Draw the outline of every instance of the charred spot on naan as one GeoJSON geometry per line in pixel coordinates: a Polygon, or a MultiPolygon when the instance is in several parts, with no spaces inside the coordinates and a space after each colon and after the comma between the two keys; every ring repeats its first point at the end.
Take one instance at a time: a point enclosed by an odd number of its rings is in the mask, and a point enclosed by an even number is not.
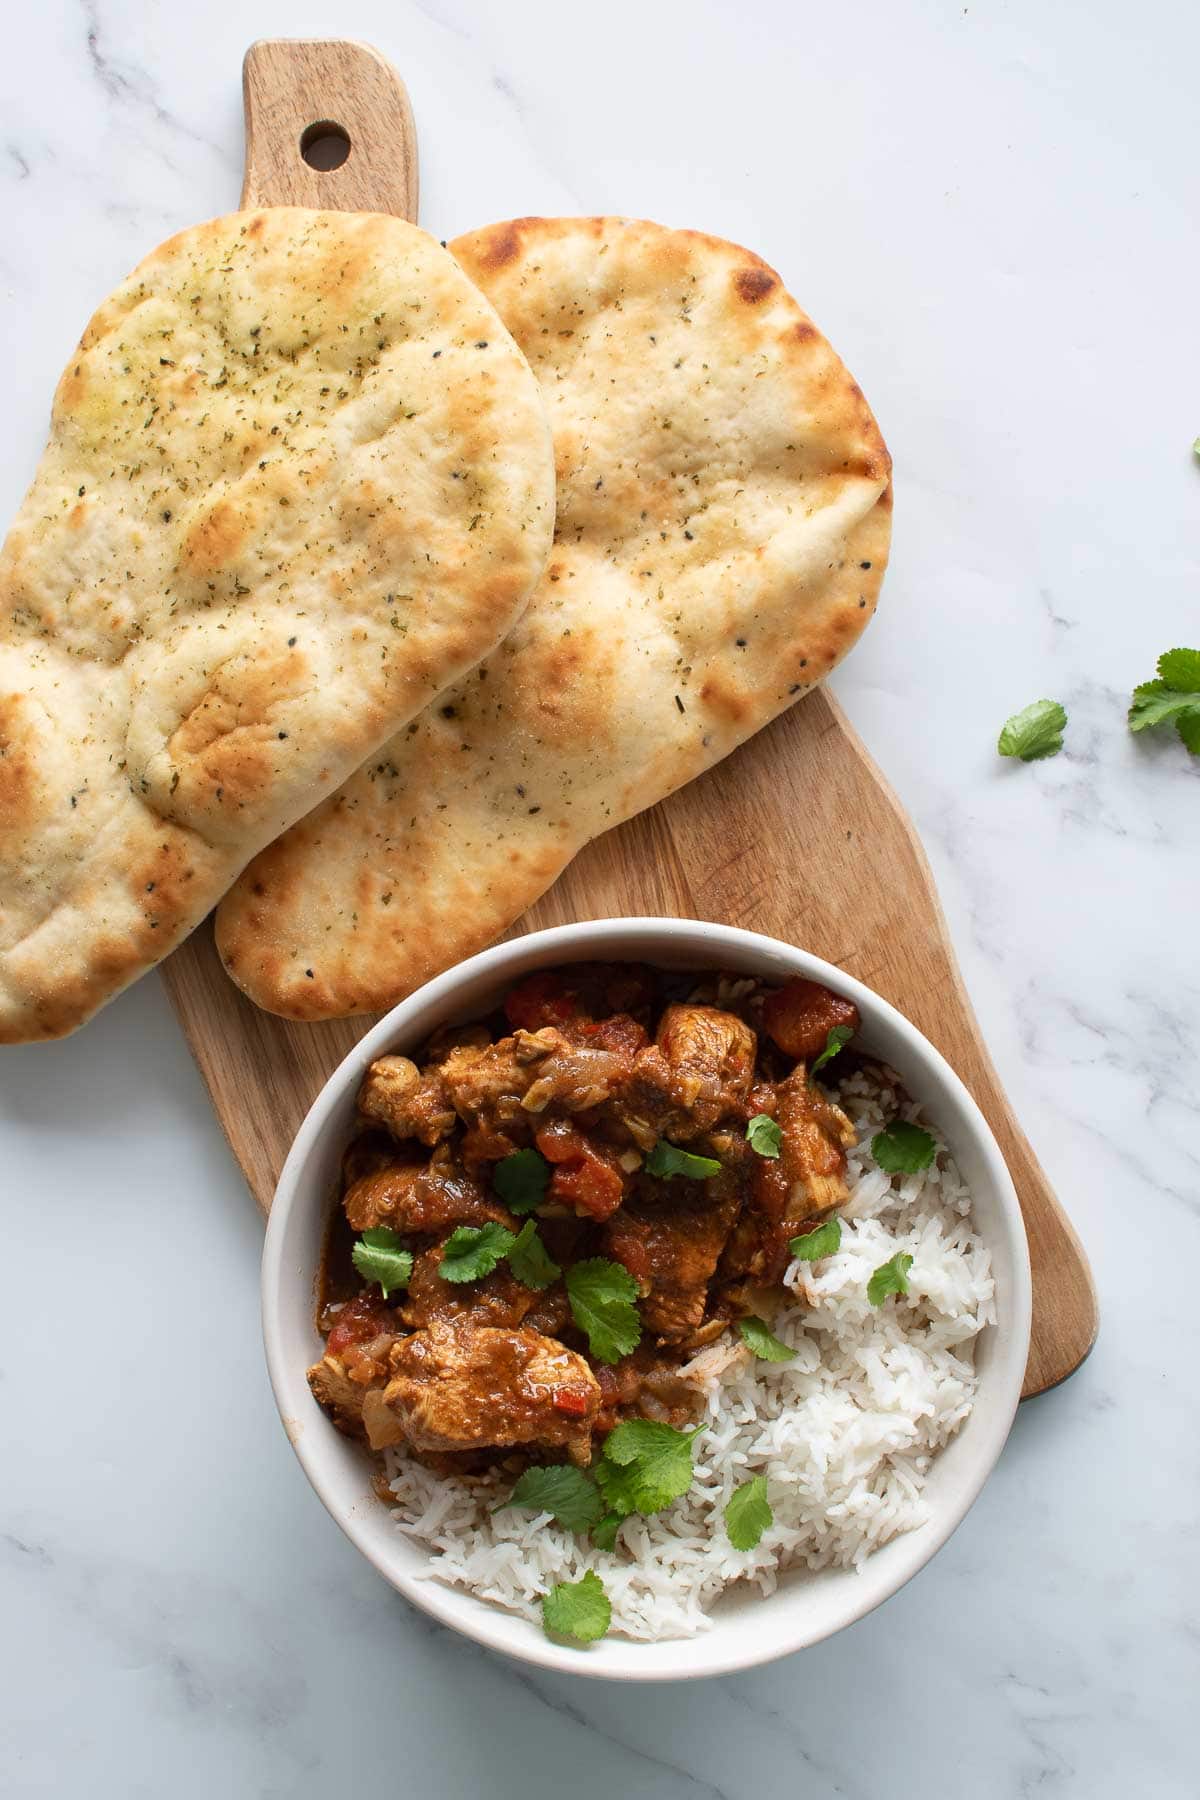
{"type": "Polygon", "coordinates": [[[161,837],[132,864],[126,873],[128,892],[150,916],[165,909],[171,913],[184,909],[190,900],[189,890],[197,875],[197,844],[192,834],[176,829],[169,837],[161,837]]]}
{"type": "Polygon", "coordinates": [[[36,757],[36,730],[29,703],[21,693],[0,694],[0,834],[18,836],[25,832],[36,812],[40,787],[36,757]]]}
{"type": "Polygon", "coordinates": [[[718,667],[712,667],[699,687],[699,699],[710,715],[735,728],[741,726],[752,716],[754,701],[740,680],[728,676],[718,667]]]}
{"type": "Polygon", "coordinates": [[[618,678],[618,661],[615,648],[602,628],[576,623],[569,636],[539,634],[527,644],[524,679],[531,681],[531,691],[536,697],[529,722],[540,744],[551,747],[577,748],[581,735],[599,753],[612,746],[613,699],[618,678]]]}
{"type": "Polygon", "coordinates": [[[184,567],[199,575],[212,574],[232,563],[248,538],[248,523],[241,510],[226,499],[220,499],[202,514],[189,531],[182,546],[181,562],[184,567]]]}
{"type": "Polygon", "coordinates": [[[767,265],[757,261],[734,271],[732,281],[737,297],[747,306],[757,306],[770,294],[781,287],[779,277],[767,265]]]}
{"type": "Polygon", "coordinates": [[[89,386],[89,378],[84,361],[82,359],[67,370],[60,380],[56,392],[55,405],[64,415],[74,417],[80,415],[89,386]]]}
{"type": "Polygon", "coordinates": [[[269,655],[260,651],[254,658],[241,657],[217,670],[209,687],[179,723],[168,742],[171,758],[178,763],[202,760],[213,747],[228,739],[232,733],[262,725],[274,727],[281,703],[305,690],[313,681],[312,665],[302,646],[291,644],[269,655]]]}

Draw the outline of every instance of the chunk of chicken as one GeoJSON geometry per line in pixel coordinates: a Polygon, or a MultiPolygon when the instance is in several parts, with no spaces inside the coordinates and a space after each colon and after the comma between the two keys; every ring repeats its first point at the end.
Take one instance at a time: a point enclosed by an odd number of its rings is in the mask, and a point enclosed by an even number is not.
{"type": "Polygon", "coordinates": [[[605,1252],[628,1270],[643,1292],[640,1308],[644,1324],[662,1342],[687,1339],[704,1318],[709,1287],[738,1212],[739,1189],[736,1177],[727,1172],[702,1186],[679,1180],[653,1193],[644,1185],[637,1195],[610,1218],[605,1225],[605,1252]]]}
{"type": "Polygon", "coordinates": [[[754,1168],[753,1211],[742,1220],[722,1272],[778,1281],[788,1262],[788,1241],[843,1204],[848,1197],[845,1150],[855,1141],[854,1128],[846,1115],[810,1083],[801,1064],[777,1088],[776,1118],[783,1132],[778,1159],[759,1158],[754,1168]]]}
{"type": "Polygon", "coordinates": [[[352,1380],[341,1358],[328,1354],[307,1370],[308,1385],[314,1397],[330,1416],[337,1429],[348,1436],[361,1439],[366,1435],[363,1420],[363,1401],[368,1388],[352,1380]]]}
{"type": "Polygon", "coordinates": [[[571,1115],[601,1105],[626,1076],[630,1059],[621,1053],[571,1044],[558,1029],[548,1027],[532,1032],[521,1029],[479,1053],[452,1052],[440,1071],[445,1091],[457,1114],[469,1125],[497,1125],[508,1132],[515,1125],[527,1134],[531,1116],[540,1115],[551,1105],[571,1115]]]}
{"type": "Polygon", "coordinates": [[[409,1058],[398,1056],[384,1056],[370,1065],[358,1095],[359,1110],[365,1117],[380,1122],[398,1139],[415,1138],[428,1145],[436,1144],[449,1135],[455,1125],[455,1111],[447,1098],[437,1068],[423,1075],[409,1058]]]}
{"type": "Polygon", "coordinates": [[[511,1226],[511,1216],[504,1207],[486,1195],[480,1184],[460,1170],[444,1149],[428,1161],[393,1161],[385,1167],[363,1176],[346,1192],[342,1206],[352,1230],[360,1232],[382,1226],[406,1233],[439,1233],[459,1224],[480,1225],[492,1220],[511,1226]]]}
{"type": "Polygon", "coordinates": [[[565,1448],[572,1461],[585,1466],[590,1460],[591,1423],[600,1407],[600,1387],[584,1359],[556,1340],[531,1330],[436,1324],[397,1343],[391,1355],[392,1376],[380,1399],[406,1441],[416,1450],[451,1451],[530,1444],[565,1448]]]}
{"type": "Polygon", "coordinates": [[[439,1273],[444,1247],[439,1245],[417,1254],[400,1315],[405,1324],[414,1329],[425,1329],[437,1323],[455,1321],[499,1327],[514,1327],[522,1324],[542,1296],[518,1282],[505,1263],[501,1263],[488,1276],[473,1282],[458,1284],[447,1282],[439,1273]]]}
{"type": "Polygon", "coordinates": [[[312,1394],[329,1413],[338,1429],[351,1436],[363,1437],[365,1396],[374,1384],[381,1390],[389,1371],[389,1353],[396,1340],[395,1317],[375,1291],[367,1290],[335,1310],[323,1358],[306,1372],[312,1394]]]}
{"type": "Polygon", "coordinates": [[[754,1076],[756,1037],[751,1028],[735,1014],[710,1006],[674,1004],[663,1012],[655,1044],[638,1053],[621,1097],[622,1116],[635,1139],[647,1149],[661,1134],[683,1142],[706,1134],[743,1105],[754,1076]]]}
{"type": "Polygon", "coordinates": [[[343,1191],[347,1190],[364,1177],[389,1166],[396,1160],[396,1146],[390,1134],[380,1129],[367,1129],[349,1142],[342,1160],[342,1181],[343,1191]]]}
{"type": "Polygon", "coordinates": [[[788,1213],[805,1217],[829,1212],[847,1199],[845,1151],[855,1142],[855,1129],[845,1114],[807,1079],[804,1069],[796,1069],[779,1085],[776,1117],[782,1131],[780,1156],[774,1164],[766,1158],[758,1166],[760,1182],[773,1170],[788,1190],[788,1213]]]}
{"type": "Polygon", "coordinates": [[[803,978],[795,978],[780,989],[767,995],[763,1007],[763,1026],[769,1037],[788,1055],[806,1063],[813,1061],[825,1048],[829,1031],[836,1026],[849,1027],[851,1031],[857,1031],[860,1021],[858,1009],[823,985],[803,978]]]}

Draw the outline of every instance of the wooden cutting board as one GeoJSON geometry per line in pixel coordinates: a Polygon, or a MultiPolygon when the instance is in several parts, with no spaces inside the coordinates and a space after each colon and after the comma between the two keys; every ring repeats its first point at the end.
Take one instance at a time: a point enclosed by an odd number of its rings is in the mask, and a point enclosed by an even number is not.
{"type": "MultiPolygon", "coordinates": [[[[1095,1291],[1083,1249],[1004,1096],[961,981],[928,863],[910,822],[831,695],[818,689],[703,778],[589,846],[516,928],[517,932],[575,920],[633,914],[705,918],[777,935],[837,964],[890,1000],[937,1045],[977,1099],[1009,1164],[1025,1216],[1033,1271],[1033,1332],[1024,1395],[1039,1393],[1071,1374],[1092,1348],[1098,1325],[1095,1291]]],[[[417,140],[406,90],[391,66],[370,47],[350,42],[274,40],[254,44],[245,60],[246,169],[242,207],[285,204],[391,213],[416,220],[417,140]]],[[[163,965],[162,975],[234,1153],[264,1213],[297,1127],[328,1074],[374,1021],[366,1017],[309,1026],[281,1020],[255,1009],[224,975],[207,923],[163,965]]]]}

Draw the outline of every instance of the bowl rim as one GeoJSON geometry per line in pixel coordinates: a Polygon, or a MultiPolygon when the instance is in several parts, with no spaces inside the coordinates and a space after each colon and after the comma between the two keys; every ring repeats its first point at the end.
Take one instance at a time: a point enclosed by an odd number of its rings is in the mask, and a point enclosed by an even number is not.
{"type": "MultiPolygon", "coordinates": [[[[261,1269],[262,1331],[269,1377],[282,1426],[311,1486],[335,1522],[370,1563],[406,1600],[445,1626],[490,1649],[539,1667],[597,1679],[667,1681],[736,1673],[808,1648],[856,1622],[901,1590],[941,1549],[974,1505],[1006,1442],[1020,1397],[1030,1338],[1032,1290],[1027,1238],[1016,1191],[994,1135],[966,1086],[928,1038],[881,995],[834,964],[780,938],[710,921],[631,915],[566,923],[503,941],[439,973],[388,1011],[343,1057],[315,1098],[297,1132],[278,1181],[267,1223],[261,1269]],[[528,965],[595,960],[594,946],[615,936],[670,938],[670,951],[701,954],[700,966],[719,967],[721,949],[759,958],[783,956],[805,966],[793,970],[831,986],[868,1012],[881,1013],[952,1096],[975,1140],[997,1194],[1013,1261],[1002,1354],[989,1371],[990,1409],[976,1424],[973,1462],[953,1502],[919,1528],[889,1542],[910,1545],[910,1554],[879,1592],[850,1607],[845,1617],[820,1629],[769,1630],[749,1653],[721,1654],[719,1624],[711,1634],[662,1642],[679,1651],[679,1667],[637,1668],[638,1654],[649,1647],[637,1640],[608,1639],[605,1663],[544,1637],[512,1642],[514,1628],[530,1622],[476,1597],[465,1620],[451,1606],[464,1592],[399,1568],[377,1545],[375,1534],[331,1493],[323,1465],[325,1436],[288,1428],[294,1371],[284,1350],[282,1320],[297,1278],[284,1264],[286,1229],[310,1157],[330,1117],[370,1061],[402,1037],[408,1018],[431,1007],[451,1013],[457,989],[517,962],[528,965]]],[[[304,1307],[311,1307],[311,1286],[302,1284],[304,1307]]],[[[609,942],[602,959],[620,958],[609,942]]],[[[637,958],[654,965],[654,955],[643,950],[637,958]]]]}

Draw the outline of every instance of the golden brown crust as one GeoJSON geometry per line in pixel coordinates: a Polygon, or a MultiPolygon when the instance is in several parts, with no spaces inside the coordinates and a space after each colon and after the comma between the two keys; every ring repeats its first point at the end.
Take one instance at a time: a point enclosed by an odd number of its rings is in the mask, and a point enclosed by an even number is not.
{"type": "Polygon", "coordinates": [[[413,225],[374,215],[277,209],[208,221],[155,250],[96,312],[57,388],[48,448],[0,556],[0,1042],[62,1035],[173,947],[206,913],[251,855],[346,777],[381,741],[489,650],[517,616],[546,558],[553,514],[552,451],[542,403],[527,364],[485,299],[446,252],[413,225]]]}
{"type": "Polygon", "coordinates": [[[859,387],[772,269],[751,253],[712,237],[641,222],[600,218],[509,220],[455,241],[451,250],[496,306],[540,379],[554,434],[558,500],[555,547],[527,614],[501,646],[248,869],[218,911],[218,943],[230,974],[259,1005],[301,1019],[375,1010],[394,1002],[441,968],[490,942],[539,896],[586,841],[700,774],[828,674],[856,640],[873,612],[889,549],[891,499],[889,454],[859,387]]]}

